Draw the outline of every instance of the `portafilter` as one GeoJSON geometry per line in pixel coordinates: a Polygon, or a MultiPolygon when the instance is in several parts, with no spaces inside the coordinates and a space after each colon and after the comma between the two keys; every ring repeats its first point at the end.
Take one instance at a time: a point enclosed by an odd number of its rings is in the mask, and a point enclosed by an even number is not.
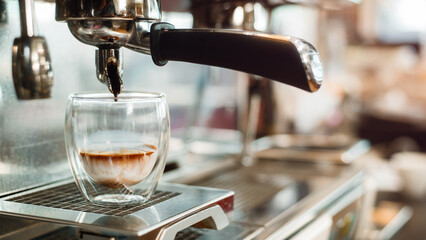
{"type": "Polygon", "coordinates": [[[311,44],[301,39],[291,37],[246,31],[214,29],[176,29],[169,23],[160,22],[161,18],[160,2],[156,0],[128,0],[124,1],[108,0],[56,0],[56,21],[66,21],[72,34],[83,43],[98,47],[96,58],[98,80],[107,85],[110,91],[116,95],[121,92],[122,84],[121,76],[122,66],[121,47],[125,47],[135,51],[151,55],[155,65],[163,66],[170,60],[209,65],[231,69],[265,77],[311,92],[318,90],[323,80],[322,64],[318,52],[311,44]]]}

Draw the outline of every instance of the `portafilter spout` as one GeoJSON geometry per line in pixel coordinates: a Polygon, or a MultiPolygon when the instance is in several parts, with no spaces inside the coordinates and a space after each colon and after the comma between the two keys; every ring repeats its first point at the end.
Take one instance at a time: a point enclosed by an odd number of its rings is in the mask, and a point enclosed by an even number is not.
{"type": "Polygon", "coordinates": [[[121,78],[123,70],[122,55],[122,50],[118,48],[101,48],[96,51],[96,67],[98,80],[102,83],[108,86],[109,91],[114,94],[114,97],[117,98],[118,94],[120,94],[122,89],[123,83],[121,78]]]}
{"type": "MultiPolygon", "coordinates": [[[[98,79],[102,82],[107,84],[111,92],[111,77],[108,73],[108,68],[116,67],[115,73],[121,73],[122,64],[115,53],[122,46],[143,53],[151,55],[155,64],[161,66],[166,64],[169,60],[203,64],[231,69],[265,77],[274,80],[311,92],[318,90],[323,80],[322,64],[318,53],[314,47],[304,40],[290,37],[244,31],[207,29],[174,29],[173,25],[160,22],[161,16],[160,3],[156,0],[129,0],[125,1],[105,0],[56,0],[56,20],[61,21],[66,21],[72,34],[83,43],[95,46],[100,49],[97,58],[98,79]],[[108,65],[107,61],[115,62],[115,65],[108,65]],[[107,60],[111,57],[116,60],[107,60]]],[[[112,74],[116,78],[119,74],[112,74]]],[[[116,79],[112,83],[119,83],[116,79]]]]}

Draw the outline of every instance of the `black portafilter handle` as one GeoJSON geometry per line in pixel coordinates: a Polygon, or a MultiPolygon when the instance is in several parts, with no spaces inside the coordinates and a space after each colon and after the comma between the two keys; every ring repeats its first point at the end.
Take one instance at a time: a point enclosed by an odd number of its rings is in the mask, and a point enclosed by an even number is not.
{"type": "Polygon", "coordinates": [[[208,29],[174,29],[173,25],[166,23],[157,23],[152,25],[151,30],[151,53],[154,63],[160,66],[165,65],[169,60],[186,62],[209,65],[231,69],[257,75],[289,85],[311,92],[318,90],[321,85],[323,78],[323,72],[322,65],[318,53],[312,45],[303,40],[295,38],[276,35],[255,33],[254,32],[208,29]]]}

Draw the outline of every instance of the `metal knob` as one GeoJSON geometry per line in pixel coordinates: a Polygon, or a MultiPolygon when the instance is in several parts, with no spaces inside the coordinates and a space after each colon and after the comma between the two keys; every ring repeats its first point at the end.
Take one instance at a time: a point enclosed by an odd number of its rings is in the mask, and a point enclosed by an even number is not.
{"type": "Polygon", "coordinates": [[[20,100],[49,98],[51,94],[51,88],[53,84],[53,74],[50,57],[46,41],[43,37],[35,36],[34,21],[34,9],[32,0],[19,0],[20,11],[21,33],[21,37],[14,40],[12,52],[12,70],[15,89],[17,96],[20,100]]]}

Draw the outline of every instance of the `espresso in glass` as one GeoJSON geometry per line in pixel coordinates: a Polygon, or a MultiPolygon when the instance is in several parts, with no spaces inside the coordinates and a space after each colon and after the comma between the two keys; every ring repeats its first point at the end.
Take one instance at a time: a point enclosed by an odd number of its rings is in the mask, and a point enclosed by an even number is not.
{"type": "Polygon", "coordinates": [[[151,171],[155,163],[157,156],[157,148],[153,145],[145,144],[146,149],[135,150],[129,149],[122,149],[110,151],[106,151],[96,150],[80,152],[80,159],[87,174],[97,183],[103,186],[111,188],[119,188],[123,187],[127,188],[139,183],[147,177],[151,171]]]}
{"type": "Polygon", "coordinates": [[[92,93],[90,94],[74,94],[70,96],[67,109],[65,135],[68,158],[74,177],[83,196],[88,200],[97,204],[128,204],[146,201],[153,192],[163,172],[167,153],[169,137],[169,120],[168,111],[164,94],[142,93],[122,93],[117,100],[109,94],[92,93]]]}

